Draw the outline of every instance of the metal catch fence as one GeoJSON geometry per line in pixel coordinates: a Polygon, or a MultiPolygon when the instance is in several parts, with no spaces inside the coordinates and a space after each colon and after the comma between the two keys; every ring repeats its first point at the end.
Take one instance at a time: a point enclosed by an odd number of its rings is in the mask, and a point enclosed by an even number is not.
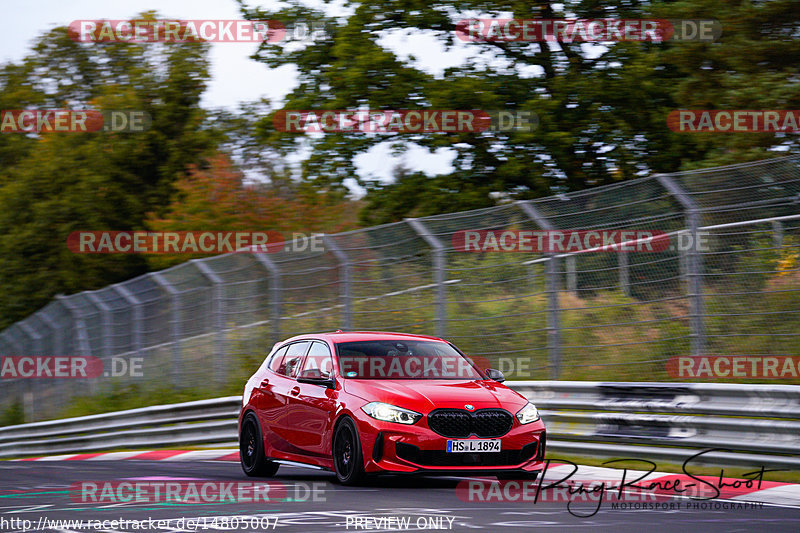
{"type": "Polygon", "coordinates": [[[138,386],[143,393],[177,387],[207,391],[209,395],[238,392],[242,382],[261,362],[274,342],[299,333],[340,329],[402,331],[444,336],[470,355],[482,357],[512,379],[628,380],[673,381],[665,366],[670,357],[692,355],[800,356],[800,156],[790,156],[745,164],[649,177],[540,199],[505,203],[496,207],[418,218],[323,237],[324,250],[298,250],[269,253],[233,253],[188,262],[95,291],[59,297],[38,312],[0,332],[0,355],[89,355],[104,359],[141,357],[143,376],[68,380],[0,379],[0,403],[23,402],[30,421],[50,417],[72,397],[125,386],[138,386]],[[483,237],[509,231],[595,232],[644,230],[669,239],[669,245],[654,251],[629,251],[623,246],[504,253],[501,243],[465,253],[464,231],[483,237]]]}

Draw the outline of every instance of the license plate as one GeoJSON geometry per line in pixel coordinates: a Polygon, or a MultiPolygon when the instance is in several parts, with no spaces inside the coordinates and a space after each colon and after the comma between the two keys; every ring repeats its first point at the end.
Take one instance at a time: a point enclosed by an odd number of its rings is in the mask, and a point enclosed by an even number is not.
{"type": "Polygon", "coordinates": [[[447,453],[464,453],[487,452],[501,452],[501,443],[500,439],[486,439],[482,440],[476,439],[472,439],[468,440],[447,440],[447,453]]]}

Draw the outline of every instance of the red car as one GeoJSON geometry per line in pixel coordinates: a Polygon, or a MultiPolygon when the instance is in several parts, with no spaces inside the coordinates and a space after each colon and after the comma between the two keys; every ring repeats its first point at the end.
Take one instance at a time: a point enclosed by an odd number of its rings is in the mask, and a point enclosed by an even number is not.
{"type": "Polygon", "coordinates": [[[482,369],[450,343],[435,337],[383,332],[338,332],[299,336],[277,344],[245,386],[239,424],[240,457],[243,470],[248,476],[273,476],[281,463],[333,470],[342,484],[355,484],[367,474],[391,473],[460,474],[489,474],[504,478],[535,478],[543,465],[545,446],[545,428],[533,403],[504,385],[501,371],[482,369]]]}

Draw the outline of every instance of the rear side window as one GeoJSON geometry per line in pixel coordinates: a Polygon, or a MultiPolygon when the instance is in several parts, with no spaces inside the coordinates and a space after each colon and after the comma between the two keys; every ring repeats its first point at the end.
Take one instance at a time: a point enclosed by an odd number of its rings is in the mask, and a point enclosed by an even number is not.
{"type": "Polygon", "coordinates": [[[277,373],[288,347],[282,347],[276,352],[272,358],[269,366],[271,370],[277,373]]]}
{"type": "Polygon", "coordinates": [[[319,370],[319,377],[328,378],[331,376],[332,368],[332,359],[330,351],[327,345],[321,342],[314,342],[307,356],[303,367],[303,371],[310,370],[319,370]]]}
{"type": "Polygon", "coordinates": [[[298,374],[305,354],[308,349],[310,342],[306,341],[290,344],[276,372],[283,375],[294,378],[298,374]]]}

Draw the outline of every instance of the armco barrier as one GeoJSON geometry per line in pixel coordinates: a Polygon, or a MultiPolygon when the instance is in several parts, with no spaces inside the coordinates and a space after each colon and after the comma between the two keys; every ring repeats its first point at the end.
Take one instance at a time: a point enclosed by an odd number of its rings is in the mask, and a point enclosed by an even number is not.
{"type": "MultiPolygon", "coordinates": [[[[548,455],[555,453],[604,457],[645,458],[654,461],[680,463],[702,450],[718,449],[703,456],[704,463],[734,466],[800,469],[800,386],[778,385],[622,383],[531,381],[506,382],[537,405],[548,428],[548,455]]],[[[241,397],[219,398],[0,428],[0,458],[88,452],[112,449],[235,443],[241,397]]]]}
{"type": "Polygon", "coordinates": [[[548,451],[569,454],[608,457],[644,458],[656,461],[681,463],[702,450],[719,449],[703,456],[705,462],[734,466],[800,469],[800,386],[792,385],[667,383],[616,383],[557,381],[520,381],[507,383],[536,404],[548,428],[548,451]]]}
{"type": "Polygon", "coordinates": [[[636,178],[586,189],[455,213],[439,214],[324,235],[322,250],[302,235],[276,253],[229,253],[189,261],[99,289],[58,297],[35,313],[0,332],[0,356],[90,356],[104,359],[107,371],[113,361],[141,359],[141,373],[91,380],[41,380],[6,377],[0,381],[0,410],[21,408],[25,423],[53,417],[51,409],[85,393],[88,385],[98,394],[111,394],[121,386],[155,391],[166,385],[208,391],[207,397],[218,396],[238,374],[237,355],[258,354],[292,335],[314,331],[350,330],[397,331],[447,337],[472,356],[486,358],[494,367],[515,369],[514,379],[585,379],[587,368],[596,367],[596,379],[667,380],[673,357],[725,355],[761,359],[765,356],[796,356],[800,342],[800,316],[795,303],[800,292],[800,153],[761,161],[636,178]],[[661,236],[652,253],[644,231],[661,236]],[[466,236],[478,237],[477,241],[466,254],[466,236]],[[667,238],[671,249],[658,251],[667,238]]]}

